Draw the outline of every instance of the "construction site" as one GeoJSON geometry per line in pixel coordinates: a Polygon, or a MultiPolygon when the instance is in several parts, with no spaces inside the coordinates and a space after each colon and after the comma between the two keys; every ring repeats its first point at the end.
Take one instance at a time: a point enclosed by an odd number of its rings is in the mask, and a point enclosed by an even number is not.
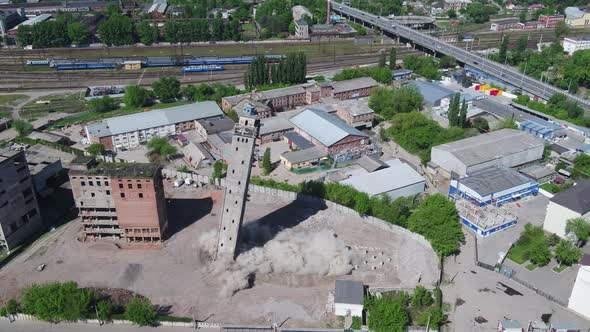
{"type": "Polygon", "coordinates": [[[336,319],[333,315],[333,294],[335,279],[355,279],[373,287],[410,288],[418,284],[431,285],[436,282],[439,272],[437,256],[428,244],[405,230],[372,224],[357,215],[339,211],[320,202],[292,201],[250,192],[235,261],[214,260],[211,253],[215,252],[224,192],[212,189],[188,187],[175,188],[170,181],[164,181],[170,232],[161,249],[141,250],[120,250],[114,241],[79,242],[76,237],[83,228],[79,221],[73,221],[46,235],[5,266],[0,273],[0,299],[17,297],[21,289],[34,283],[74,280],[84,287],[125,288],[148,297],[156,304],[169,307],[175,315],[223,323],[265,324],[288,319],[284,326],[334,326],[336,319]],[[42,273],[35,270],[40,264],[47,264],[42,273]]]}
{"type": "Polygon", "coordinates": [[[513,226],[517,223],[517,217],[509,213],[507,209],[493,205],[488,205],[480,206],[467,199],[456,196],[456,207],[462,223],[478,235],[484,237],[486,237],[495,233],[513,226]]]}

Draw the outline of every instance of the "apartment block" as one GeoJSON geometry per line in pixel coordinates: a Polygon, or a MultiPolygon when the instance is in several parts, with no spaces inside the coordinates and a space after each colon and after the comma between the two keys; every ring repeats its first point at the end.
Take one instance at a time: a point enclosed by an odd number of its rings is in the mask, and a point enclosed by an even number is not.
{"type": "Polygon", "coordinates": [[[0,249],[11,250],[26,241],[42,228],[42,222],[33,184],[32,177],[29,171],[25,155],[23,151],[13,151],[8,149],[4,149],[0,151],[0,249]]]}
{"type": "Polygon", "coordinates": [[[168,224],[166,213],[166,204],[160,167],[152,164],[130,163],[101,163],[87,167],[74,168],[70,172],[70,181],[76,206],[79,210],[84,234],[88,238],[94,239],[107,238],[121,239],[131,243],[148,243],[161,241],[168,224]]]}

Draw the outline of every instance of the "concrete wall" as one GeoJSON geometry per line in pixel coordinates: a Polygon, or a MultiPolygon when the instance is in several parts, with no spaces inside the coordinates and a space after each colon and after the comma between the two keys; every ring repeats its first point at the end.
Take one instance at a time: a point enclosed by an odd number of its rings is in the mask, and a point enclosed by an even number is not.
{"type": "Polygon", "coordinates": [[[351,313],[351,316],[362,317],[362,315],[363,305],[353,304],[335,303],[335,315],[338,316],[346,316],[348,311],[352,312],[351,313]]]}

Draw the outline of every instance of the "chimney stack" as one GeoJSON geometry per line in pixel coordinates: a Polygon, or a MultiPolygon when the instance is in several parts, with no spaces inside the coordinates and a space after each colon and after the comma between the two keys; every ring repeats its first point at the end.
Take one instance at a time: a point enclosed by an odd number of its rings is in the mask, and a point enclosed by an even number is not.
{"type": "Polygon", "coordinates": [[[331,22],[330,18],[331,6],[331,0],[328,0],[327,3],[327,11],[326,24],[330,24],[331,22]]]}

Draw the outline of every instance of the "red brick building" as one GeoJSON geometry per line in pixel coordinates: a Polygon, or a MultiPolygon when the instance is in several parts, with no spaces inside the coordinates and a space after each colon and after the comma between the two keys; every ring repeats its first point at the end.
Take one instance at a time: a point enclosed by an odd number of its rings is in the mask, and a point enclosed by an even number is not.
{"type": "Polygon", "coordinates": [[[124,239],[128,242],[148,243],[161,241],[168,224],[167,219],[164,192],[160,167],[150,164],[128,163],[103,163],[89,167],[73,168],[70,172],[70,181],[76,206],[79,210],[85,238],[103,238],[124,239]]]}
{"type": "Polygon", "coordinates": [[[555,28],[561,21],[565,21],[565,16],[563,15],[540,15],[538,19],[544,26],[544,28],[555,28]]]}

